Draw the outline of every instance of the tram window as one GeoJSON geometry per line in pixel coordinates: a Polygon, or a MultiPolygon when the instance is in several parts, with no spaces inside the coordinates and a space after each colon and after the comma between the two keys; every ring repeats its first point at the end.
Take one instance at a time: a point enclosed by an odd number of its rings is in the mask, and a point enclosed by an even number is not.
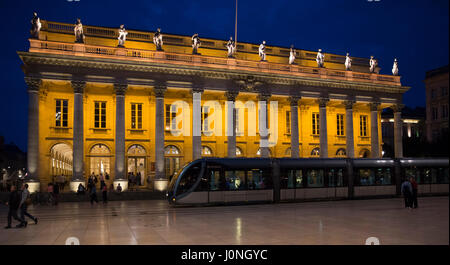
{"type": "Polygon", "coordinates": [[[438,174],[437,183],[440,184],[448,184],[449,182],[449,168],[439,168],[438,170],[438,174]]]}
{"type": "Polygon", "coordinates": [[[200,170],[200,165],[194,165],[185,172],[181,177],[177,190],[176,194],[178,195],[187,192],[195,183],[199,174],[200,170]]]}
{"type": "Polygon", "coordinates": [[[391,168],[377,168],[376,171],[375,181],[375,185],[388,185],[392,184],[391,179],[391,168]]]}
{"type": "Polygon", "coordinates": [[[220,170],[210,170],[209,173],[209,180],[210,190],[213,191],[220,190],[222,185],[220,177],[220,170]]]}
{"type": "Polygon", "coordinates": [[[323,187],[324,185],[324,170],[322,169],[309,169],[306,171],[307,179],[308,179],[307,186],[310,187],[323,187]]]}
{"type": "Polygon", "coordinates": [[[263,171],[261,170],[255,169],[247,172],[248,188],[250,190],[265,189],[266,187],[265,182],[264,184],[263,171]]]}
{"type": "Polygon", "coordinates": [[[344,184],[344,170],[342,169],[329,169],[328,172],[328,186],[331,187],[342,187],[344,184]]]}
{"type": "Polygon", "coordinates": [[[431,183],[433,184],[437,183],[437,170],[436,168],[432,168],[431,171],[431,183]]]}
{"type": "Polygon", "coordinates": [[[405,177],[409,179],[411,177],[413,177],[418,184],[422,184],[424,180],[421,177],[421,172],[418,168],[414,167],[410,167],[412,168],[405,168],[405,177]]]}
{"type": "Polygon", "coordinates": [[[367,168],[365,169],[358,169],[359,185],[365,186],[374,185],[375,183],[375,172],[371,169],[367,169],[367,168]]]}
{"type": "Polygon", "coordinates": [[[431,169],[429,168],[424,168],[423,171],[423,184],[427,184],[431,183],[431,169]]]}
{"type": "Polygon", "coordinates": [[[289,170],[284,170],[281,172],[280,183],[280,187],[281,189],[285,189],[289,187],[289,184],[287,183],[291,182],[292,178],[291,180],[288,175],[289,170]]]}
{"type": "Polygon", "coordinates": [[[225,171],[226,190],[242,190],[246,188],[245,175],[245,171],[225,171]]]}

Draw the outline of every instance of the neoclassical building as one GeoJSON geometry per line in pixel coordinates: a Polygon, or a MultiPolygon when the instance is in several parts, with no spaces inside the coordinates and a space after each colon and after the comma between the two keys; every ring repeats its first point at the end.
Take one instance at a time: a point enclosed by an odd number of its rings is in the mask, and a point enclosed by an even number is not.
{"type": "Polygon", "coordinates": [[[226,40],[202,38],[197,54],[192,54],[192,37],[163,33],[163,51],[157,51],[153,39],[154,32],[129,30],[124,46],[118,46],[118,29],[83,25],[84,43],[75,42],[74,25],[43,20],[38,37],[29,39],[29,51],[19,51],[29,95],[28,177],[43,189],[53,176],[63,174],[71,179],[74,186],[83,181],[92,173],[107,173],[112,177],[107,181],[125,184],[128,173],[141,174],[143,186],[156,187],[187,162],[206,156],[225,157],[381,157],[381,109],[389,107],[394,109],[395,131],[395,156],[402,157],[401,107],[402,95],[409,88],[401,85],[400,76],[379,74],[379,68],[373,73],[369,73],[369,59],[353,57],[352,71],[345,71],[345,56],[326,53],[324,68],[317,67],[316,52],[298,50],[294,65],[288,63],[289,48],[266,46],[266,61],[260,61],[257,44],[238,43],[234,58],[227,58],[226,40]],[[249,124],[254,124],[255,117],[271,108],[270,102],[277,102],[276,121],[277,140],[271,147],[260,146],[262,136],[249,134],[249,124]],[[179,125],[175,119],[180,112],[177,106],[181,102],[191,109],[183,121],[192,133],[173,135],[179,125]],[[211,124],[208,117],[219,110],[206,106],[208,101],[218,102],[222,109],[222,124],[211,124]],[[210,135],[212,127],[224,130],[223,135],[210,135]],[[256,113],[249,107],[248,102],[255,102],[257,109],[256,113]],[[233,128],[230,135],[225,133],[226,128],[233,128]]]}

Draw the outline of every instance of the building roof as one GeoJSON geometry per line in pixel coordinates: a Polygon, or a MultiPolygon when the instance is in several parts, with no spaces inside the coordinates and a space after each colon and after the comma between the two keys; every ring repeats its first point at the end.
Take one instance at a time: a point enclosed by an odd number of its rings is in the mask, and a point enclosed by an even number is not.
{"type": "Polygon", "coordinates": [[[448,75],[449,71],[449,65],[446,65],[426,72],[426,79],[430,78],[434,76],[443,74],[447,73],[448,75]]]}

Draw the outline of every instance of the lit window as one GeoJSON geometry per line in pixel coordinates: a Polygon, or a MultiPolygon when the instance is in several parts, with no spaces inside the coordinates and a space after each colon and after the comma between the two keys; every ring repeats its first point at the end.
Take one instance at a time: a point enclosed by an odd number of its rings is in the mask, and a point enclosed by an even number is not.
{"type": "Polygon", "coordinates": [[[175,118],[176,116],[176,112],[177,106],[172,104],[166,104],[166,109],[165,126],[165,130],[176,130],[176,122],[175,118]]]}
{"type": "Polygon", "coordinates": [[[138,103],[132,103],[131,106],[131,128],[134,129],[142,129],[142,104],[138,103]]]}
{"type": "Polygon", "coordinates": [[[57,99],[56,102],[55,124],[56,127],[67,127],[68,125],[68,100],[61,99],[57,99]]]}
{"type": "Polygon", "coordinates": [[[346,157],[346,150],[343,148],[339,148],[336,153],[336,157],[346,157]]]}
{"type": "Polygon", "coordinates": [[[207,106],[203,106],[201,109],[201,125],[202,131],[207,132],[209,129],[208,123],[209,107],[207,106]]]}
{"type": "Polygon", "coordinates": [[[315,135],[319,135],[319,113],[312,113],[312,134],[315,135]]]}
{"type": "Polygon", "coordinates": [[[286,111],[286,133],[289,134],[291,133],[291,113],[290,111],[286,111]]]}
{"type": "Polygon", "coordinates": [[[342,114],[337,114],[337,135],[339,136],[343,136],[344,134],[344,115],[342,114]]]}
{"type": "Polygon", "coordinates": [[[95,102],[95,112],[94,119],[95,117],[94,123],[94,127],[97,128],[106,128],[106,102],[95,102]]]}
{"type": "Polygon", "coordinates": [[[207,146],[203,146],[202,149],[202,155],[205,156],[212,156],[212,152],[211,148],[210,148],[207,146]]]}
{"type": "Polygon", "coordinates": [[[318,157],[320,154],[320,149],[318,148],[314,148],[311,152],[311,156],[314,157],[318,157]]]}
{"type": "Polygon", "coordinates": [[[241,149],[238,147],[236,147],[236,156],[242,156],[242,154],[243,154],[241,149]]]}
{"type": "Polygon", "coordinates": [[[360,136],[365,137],[368,135],[367,132],[367,124],[368,116],[366,115],[361,115],[360,118],[360,136]]]}

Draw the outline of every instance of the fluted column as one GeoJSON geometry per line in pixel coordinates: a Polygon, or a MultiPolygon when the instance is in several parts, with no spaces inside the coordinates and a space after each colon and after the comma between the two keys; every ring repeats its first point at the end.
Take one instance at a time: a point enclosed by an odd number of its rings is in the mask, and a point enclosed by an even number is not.
{"type": "Polygon", "coordinates": [[[259,107],[260,105],[259,114],[259,123],[260,145],[261,158],[266,158],[270,157],[269,144],[268,118],[267,104],[269,99],[271,95],[267,93],[263,93],[259,94],[259,107]]]}
{"type": "Polygon", "coordinates": [[[395,157],[397,158],[401,158],[403,157],[402,132],[402,124],[401,109],[405,106],[402,104],[397,104],[392,107],[392,108],[394,112],[394,149],[395,157]]]}
{"type": "Polygon", "coordinates": [[[115,83],[114,87],[116,95],[116,121],[115,144],[115,179],[126,179],[125,168],[125,101],[125,93],[127,88],[127,84],[123,83],[115,83]]]}
{"type": "Polygon", "coordinates": [[[328,158],[328,151],[327,130],[327,117],[326,106],[329,100],[328,98],[320,98],[319,101],[319,118],[320,120],[319,125],[320,153],[320,157],[323,158],[328,158]]]}
{"type": "Polygon", "coordinates": [[[370,117],[371,129],[371,150],[372,158],[378,158],[380,157],[379,146],[378,123],[378,109],[379,103],[373,102],[375,103],[370,103],[370,109],[371,113],[370,117]]]}
{"type": "Polygon", "coordinates": [[[83,123],[83,95],[86,83],[85,81],[79,80],[72,80],[71,84],[73,88],[74,92],[74,103],[73,126],[73,173],[72,180],[83,180],[84,178],[83,174],[84,168],[84,137],[83,132],[84,128],[83,123]]]}
{"type": "Polygon", "coordinates": [[[28,173],[27,177],[29,180],[38,181],[39,179],[38,173],[39,167],[39,89],[42,82],[40,78],[30,77],[25,77],[25,81],[27,85],[28,97],[28,125],[27,166],[28,173]]]}
{"type": "Polygon", "coordinates": [[[164,95],[166,91],[166,86],[155,86],[154,90],[156,99],[155,110],[155,170],[156,168],[155,177],[156,179],[160,179],[165,178],[165,170],[164,147],[164,140],[165,142],[164,135],[164,95]]]}
{"type": "Polygon", "coordinates": [[[345,120],[346,120],[345,128],[346,136],[346,151],[347,155],[350,159],[355,157],[354,144],[354,136],[353,115],[353,106],[355,102],[353,101],[345,101],[344,104],[345,104],[346,112],[345,120]]]}
{"type": "Polygon", "coordinates": [[[201,158],[201,95],[204,89],[196,87],[198,88],[192,88],[193,102],[193,115],[192,138],[193,160],[201,158]]]}
{"type": "Polygon", "coordinates": [[[230,90],[226,92],[227,102],[227,157],[232,158],[236,157],[236,119],[235,100],[239,92],[240,91],[236,91],[230,90]]]}
{"type": "Polygon", "coordinates": [[[298,102],[300,98],[299,96],[291,96],[290,99],[291,120],[291,157],[294,158],[299,158],[299,139],[298,118],[298,102]]]}

